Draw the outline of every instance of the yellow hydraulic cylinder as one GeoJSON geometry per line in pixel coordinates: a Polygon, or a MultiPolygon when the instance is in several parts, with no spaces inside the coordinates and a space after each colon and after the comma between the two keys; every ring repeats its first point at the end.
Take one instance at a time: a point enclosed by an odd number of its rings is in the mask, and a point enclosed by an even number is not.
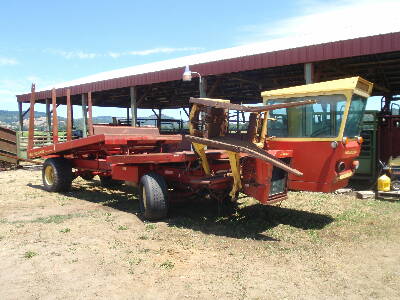
{"type": "Polygon", "coordinates": [[[240,154],[235,152],[227,151],[231,168],[232,174],[234,181],[230,195],[232,199],[235,199],[237,194],[241,189],[242,188],[240,172],[240,154]]]}

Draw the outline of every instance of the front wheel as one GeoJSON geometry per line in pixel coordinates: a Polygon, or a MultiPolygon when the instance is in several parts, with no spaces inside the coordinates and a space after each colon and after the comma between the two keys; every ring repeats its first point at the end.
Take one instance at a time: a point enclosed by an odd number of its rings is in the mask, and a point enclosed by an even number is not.
{"type": "Polygon", "coordinates": [[[72,181],[73,179],[72,168],[69,160],[61,157],[52,158],[46,159],[43,165],[42,174],[43,185],[45,190],[51,192],[61,192],[68,191],[71,187],[72,181]]]}
{"type": "Polygon", "coordinates": [[[156,220],[164,218],[167,216],[169,207],[166,182],[162,176],[153,172],[143,175],[141,178],[139,186],[139,207],[141,212],[145,219],[150,220],[156,220]]]}

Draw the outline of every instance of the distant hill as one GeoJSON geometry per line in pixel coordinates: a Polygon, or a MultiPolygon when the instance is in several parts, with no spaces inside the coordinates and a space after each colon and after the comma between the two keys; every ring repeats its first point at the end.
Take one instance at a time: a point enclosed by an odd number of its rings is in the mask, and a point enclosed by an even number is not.
{"type": "MultiPolygon", "coordinates": [[[[19,123],[18,111],[14,111],[0,110],[0,126],[10,128],[15,130],[18,129],[19,123]]],[[[35,112],[35,130],[47,130],[46,119],[46,114],[43,112],[35,112]]],[[[93,118],[93,122],[95,123],[106,124],[114,122],[111,116],[98,116],[93,118]]],[[[154,121],[150,120],[156,118],[155,114],[140,119],[148,119],[141,122],[141,125],[155,125],[154,121]]],[[[78,119],[74,119],[74,129],[83,129],[83,118],[78,119]]],[[[65,130],[66,126],[66,117],[58,117],[59,125],[60,130],[65,130]]],[[[24,126],[27,127],[28,126],[29,112],[24,117],[24,126]]],[[[177,119],[166,115],[162,115],[162,119],[177,119]]]]}

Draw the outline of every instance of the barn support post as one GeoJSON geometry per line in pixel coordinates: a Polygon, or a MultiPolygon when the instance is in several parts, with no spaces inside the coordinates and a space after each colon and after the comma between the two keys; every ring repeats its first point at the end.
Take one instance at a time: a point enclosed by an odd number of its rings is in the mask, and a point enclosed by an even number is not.
{"type": "Polygon", "coordinates": [[[206,98],[207,96],[207,77],[199,77],[199,86],[200,94],[200,98],[206,98]]]}
{"type": "Polygon", "coordinates": [[[126,118],[127,116],[127,125],[129,125],[130,119],[130,112],[129,114],[130,109],[131,108],[127,107],[127,111],[126,114],[127,112],[126,118]]]}
{"type": "Polygon", "coordinates": [[[18,103],[18,108],[19,124],[19,131],[23,132],[23,122],[22,103],[20,100],[18,103]]]}
{"type": "Polygon", "coordinates": [[[52,91],[52,104],[53,122],[53,143],[58,143],[58,124],[57,113],[56,94],[56,89],[53,88],[52,91]]]}
{"type": "Polygon", "coordinates": [[[304,72],[305,82],[306,84],[310,84],[314,82],[314,64],[312,63],[307,63],[305,64],[304,65],[304,72]]]}
{"type": "Polygon", "coordinates": [[[236,128],[237,126],[236,131],[238,133],[240,133],[240,112],[238,111],[236,111],[236,128]]]}
{"type": "Polygon", "coordinates": [[[92,105],[92,94],[90,90],[88,93],[88,127],[88,131],[89,135],[93,135],[93,122],[92,105]]]}
{"type": "MultiPolygon", "coordinates": [[[[29,119],[28,138],[28,142],[27,149],[28,151],[32,149],[33,149],[34,143],[34,114],[35,96],[35,84],[32,84],[31,88],[30,103],[30,112],[29,119]]],[[[29,156],[29,151],[28,153],[28,158],[29,156]]]]}
{"type": "Polygon", "coordinates": [[[83,128],[83,137],[87,137],[87,115],[86,102],[87,104],[86,94],[82,94],[81,96],[82,106],[82,110],[83,128]]]}
{"type": "MultiPolygon", "coordinates": [[[[312,84],[314,81],[314,64],[312,63],[307,63],[305,64],[304,65],[304,71],[305,83],[308,84],[312,84]]],[[[307,118],[305,123],[305,127],[306,133],[307,135],[311,134],[312,128],[312,118],[307,118]]],[[[304,110],[308,109],[305,107],[303,107],[304,110]]]]}
{"type": "Polygon", "coordinates": [[[67,89],[67,126],[67,141],[71,141],[72,139],[72,116],[71,99],[71,90],[69,89],[67,89]]]}
{"type": "MultiPolygon", "coordinates": [[[[132,86],[131,88],[130,86],[130,93],[131,109],[131,113],[132,117],[131,126],[134,126],[135,128],[137,121],[137,90],[136,86],[132,86]]],[[[128,117],[129,115],[129,110],[128,112],[128,117]]],[[[129,117],[128,118],[129,120],[129,117]]]]}

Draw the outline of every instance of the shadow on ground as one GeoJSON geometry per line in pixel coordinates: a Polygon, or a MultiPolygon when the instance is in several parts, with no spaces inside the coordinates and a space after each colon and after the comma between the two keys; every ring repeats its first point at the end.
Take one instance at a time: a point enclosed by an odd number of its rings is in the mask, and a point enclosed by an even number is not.
{"type": "MultiPolygon", "coordinates": [[[[251,239],[277,241],[276,239],[267,236],[262,233],[281,224],[305,230],[313,229],[318,230],[323,228],[335,220],[332,217],[327,215],[292,209],[275,206],[267,206],[258,204],[241,207],[223,206],[211,201],[189,201],[171,204],[169,218],[165,221],[169,227],[186,228],[205,233],[241,239],[249,238],[251,239]]],[[[64,195],[96,203],[139,216],[139,206],[133,188],[125,185],[113,190],[101,187],[98,181],[87,182],[83,185],[74,185],[72,190],[64,195]]],[[[29,184],[28,186],[35,188],[42,189],[42,186],[29,184]]]]}
{"type": "Polygon", "coordinates": [[[227,208],[220,210],[215,203],[195,203],[193,204],[181,204],[172,210],[168,225],[180,228],[187,228],[205,233],[236,238],[240,239],[249,238],[259,240],[277,240],[267,236],[262,233],[281,224],[282,224],[306,230],[310,229],[319,230],[334,221],[331,216],[275,206],[268,206],[257,204],[236,208],[227,208]]]}

